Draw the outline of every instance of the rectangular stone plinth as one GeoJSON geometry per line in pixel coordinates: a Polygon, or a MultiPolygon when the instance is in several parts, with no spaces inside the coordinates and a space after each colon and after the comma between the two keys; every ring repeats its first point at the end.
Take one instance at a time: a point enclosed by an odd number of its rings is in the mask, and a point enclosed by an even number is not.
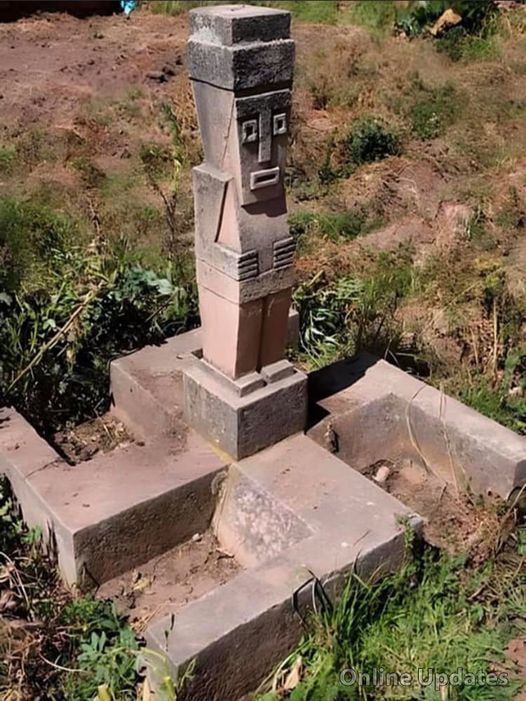
{"type": "Polygon", "coordinates": [[[305,429],[307,412],[307,376],[296,369],[287,377],[275,381],[244,396],[233,391],[217,372],[200,359],[195,358],[183,369],[185,415],[189,424],[230,456],[239,459],[253,454],[305,429]]]}

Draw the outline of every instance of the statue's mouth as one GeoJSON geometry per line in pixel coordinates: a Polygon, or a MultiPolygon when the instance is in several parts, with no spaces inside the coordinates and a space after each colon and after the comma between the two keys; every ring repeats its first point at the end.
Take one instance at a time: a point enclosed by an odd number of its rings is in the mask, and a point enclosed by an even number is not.
{"type": "Polygon", "coordinates": [[[279,183],[280,173],[280,166],[274,168],[252,172],[250,175],[250,188],[252,191],[276,185],[279,183]]]}

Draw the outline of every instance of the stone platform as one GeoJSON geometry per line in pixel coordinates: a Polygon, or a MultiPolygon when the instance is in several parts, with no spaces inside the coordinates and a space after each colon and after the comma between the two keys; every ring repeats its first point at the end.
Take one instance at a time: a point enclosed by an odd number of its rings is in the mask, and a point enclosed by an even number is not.
{"type": "Polygon", "coordinates": [[[246,569],[224,585],[178,611],[174,618],[170,613],[150,626],[146,633],[148,647],[163,654],[168,662],[151,671],[153,678],[161,678],[167,671],[174,677],[196,658],[193,676],[182,697],[194,701],[215,701],[234,700],[254,689],[300,638],[302,633],[301,621],[293,602],[293,593],[299,592],[297,605],[303,615],[312,607],[314,575],[321,580],[329,596],[334,596],[345,580],[344,575],[354,569],[364,576],[385,574],[401,565],[404,554],[405,530],[409,525],[418,530],[422,521],[398,501],[303,435],[297,435],[231,466],[222,489],[222,494],[214,519],[214,529],[220,542],[246,569]]]}
{"type": "MultiPolygon", "coordinates": [[[[419,530],[422,519],[357,471],[379,460],[406,454],[477,493],[509,496],[526,481],[526,440],[392,366],[367,356],[337,364],[309,376],[310,415],[308,435],[299,433],[245,459],[233,461],[186,426],[182,372],[191,355],[200,350],[198,329],[117,361],[111,366],[114,412],[138,438],[138,442],[76,466],[67,465],[16,412],[5,408],[0,415],[0,470],[7,474],[29,525],[40,525],[57,553],[65,580],[82,588],[94,587],[163,553],[211,527],[222,549],[233,556],[242,569],[223,585],[152,623],[146,633],[149,646],[166,657],[166,668],[175,674],[196,658],[196,673],[185,698],[215,700],[234,699],[253,688],[292,647],[302,632],[291,600],[297,590],[301,607],[311,601],[313,573],[333,594],[348,571],[355,567],[364,574],[393,569],[402,561],[407,523],[419,530]]],[[[153,665],[152,678],[164,673],[153,665]]]]}
{"type": "Polygon", "coordinates": [[[166,438],[115,450],[75,466],[68,465],[14,410],[0,410],[0,471],[7,475],[28,525],[42,528],[47,539],[56,550],[60,569],[66,582],[84,589],[91,589],[208,528],[215,507],[214,480],[227,464],[194,431],[188,431],[183,441],[166,438]]]}

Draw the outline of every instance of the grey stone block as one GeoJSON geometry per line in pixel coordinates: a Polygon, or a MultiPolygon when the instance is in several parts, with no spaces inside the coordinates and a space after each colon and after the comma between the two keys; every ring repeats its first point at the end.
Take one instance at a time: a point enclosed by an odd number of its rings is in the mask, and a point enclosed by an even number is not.
{"type": "Polygon", "coordinates": [[[52,450],[15,411],[3,411],[0,432],[0,469],[9,479],[25,520],[31,526],[41,526],[46,540],[56,552],[61,573],[67,583],[85,588],[101,583],[162,553],[208,527],[215,507],[216,498],[212,485],[214,478],[228,465],[194,432],[187,432],[185,446],[177,446],[169,440],[157,440],[145,446],[134,445],[116,450],[73,467],[60,460],[52,450]]]}
{"type": "Polygon", "coordinates": [[[183,403],[182,370],[185,365],[187,357],[201,348],[201,337],[200,328],[171,338],[160,346],[148,346],[137,352],[113,361],[110,367],[112,400],[113,404],[112,413],[127,426],[136,437],[143,438],[166,434],[184,436],[188,427],[183,418],[183,403]]]}
{"type": "Polygon", "coordinates": [[[214,527],[225,548],[232,547],[236,557],[241,557],[249,568],[221,587],[177,612],[174,621],[169,615],[149,627],[146,632],[147,646],[164,656],[165,664],[153,672],[153,677],[171,672],[176,677],[190,662],[195,661],[194,676],[182,693],[182,701],[221,701],[236,699],[252,690],[294,646],[303,632],[292,602],[292,594],[302,588],[298,603],[303,614],[311,610],[313,592],[308,583],[314,573],[332,596],[337,596],[351,571],[356,570],[364,577],[382,575],[400,566],[405,552],[402,517],[409,519],[418,532],[423,522],[395,499],[303,435],[297,435],[238,463],[231,468],[224,484],[224,497],[216,512],[214,527]]]}
{"type": "Polygon", "coordinates": [[[229,46],[239,43],[263,42],[290,38],[291,13],[282,10],[264,7],[237,5],[233,4],[219,6],[196,8],[189,12],[191,32],[191,36],[196,39],[200,39],[229,46]]]}
{"type": "Polygon", "coordinates": [[[293,40],[285,40],[228,47],[215,44],[202,43],[190,40],[188,44],[188,67],[190,75],[193,80],[201,81],[226,90],[237,92],[256,88],[260,89],[291,86],[293,78],[293,68],[295,56],[295,48],[293,40]]]}
{"type": "Polygon", "coordinates": [[[430,467],[448,482],[481,495],[496,495],[506,499],[526,482],[526,439],[503,426],[384,361],[365,355],[352,360],[338,363],[309,377],[311,396],[318,399],[317,408],[325,413],[325,417],[308,431],[322,445],[328,428],[337,434],[338,455],[355,468],[361,469],[381,459],[391,459],[403,456],[430,467]],[[377,439],[380,432],[382,440],[377,439]]]}
{"type": "Polygon", "coordinates": [[[228,454],[237,459],[248,456],[293,434],[304,430],[306,423],[307,401],[307,377],[297,370],[290,376],[275,382],[242,397],[231,391],[222,380],[221,376],[196,357],[184,370],[185,415],[189,424],[228,454]]]}
{"type": "MultiPolygon", "coordinates": [[[[149,439],[161,435],[184,436],[187,430],[187,425],[183,418],[184,406],[184,399],[182,371],[193,355],[199,354],[202,345],[200,328],[171,338],[159,346],[148,346],[132,354],[113,361],[110,369],[113,404],[112,413],[127,426],[136,437],[149,439]]],[[[288,342],[291,347],[297,347],[299,335],[299,316],[297,311],[290,309],[288,323],[288,342]]],[[[48,446],[46,454],[50,462],[58,457],[48,446]]]]}

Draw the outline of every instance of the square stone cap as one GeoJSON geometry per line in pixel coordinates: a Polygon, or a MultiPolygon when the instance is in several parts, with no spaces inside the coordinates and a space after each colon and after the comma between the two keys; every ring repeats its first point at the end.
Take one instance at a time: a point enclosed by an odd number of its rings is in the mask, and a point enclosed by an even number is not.
{"type": "Polygon", "coordinates": [[[197,8],[190,11],[191,37],[192,41],[229,46],[239,44],[265,42],[290,38],[290,27],[291,17],[290,12],[273,8],[231,4],[225,5],[197,8]]]}

